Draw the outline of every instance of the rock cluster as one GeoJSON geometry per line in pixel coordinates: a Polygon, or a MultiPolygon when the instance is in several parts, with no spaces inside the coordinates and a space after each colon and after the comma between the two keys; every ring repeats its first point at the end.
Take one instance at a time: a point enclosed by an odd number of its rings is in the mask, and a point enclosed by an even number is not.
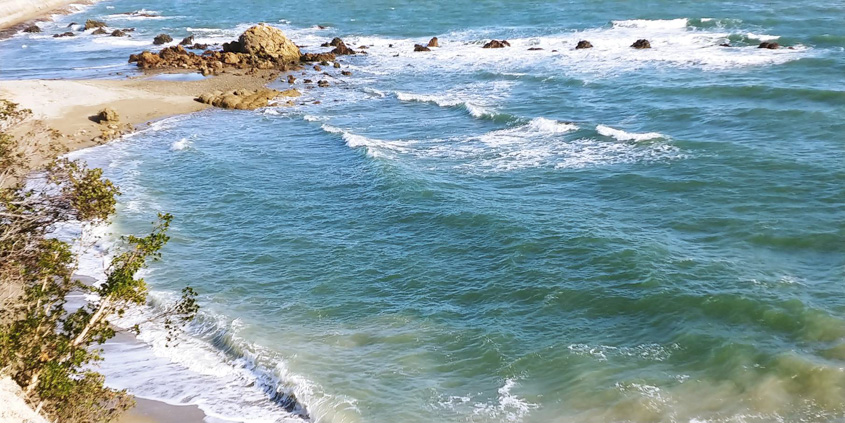
{"type": "Polygon", "coordinates": [[[268,106],[270,100],[280,96],[291,97],[297,97],[301,95],[298,90],[292,89],[284,91],[279,91],[267,88],[263,88],[256,90],[235,90],[226,92],[218,91],[203,94],[195,100],[213,106],[229,109],[250,110],[268,106]]]}
{"type": "Polygon", "coordinates": [[[648,40],[644,39],[639,39],[632,44],[631,47],[637,49],[647,49],[651,48],[650,42],[648,40]]]}
{"type": "Polygon", "coordinates": [[[154,38],[153,43],[155,45],[161,45],[172,42],[173,40],[171,36],[167,34],[159,34],[154,38]]]}
{"type": "Polygon", "coordinates": [[[762,42],[758,47],[758,48],[763,49],[777,49],[781,46],[776,42],[762,42]]]}
{"type": "Polygon", "coordinates": [[[482,47],[486,49],[489,48],[500,48],[509,47],[511,46],[509,42],[505,40],[491,40],[491,41],[487,43],[482,47]]]}
{"type": "Polygon", "coordinates": [[[301,53],[298,47],[277,28],[262,24],[251,27],[240,36],[239,40],[223,44],[223,48],[224,52],[239,53],[262,59],[269,60],[287,62],[296,62],[300,60],[301,53]]]}
{"type": "Polygon", "coordinates": [[[579,49],[586,49],[593,48],[593,45],[588,41],[586,40],[582,40],[578,42],[575,48],[576,50],[579,49]]]}
{"type": "Polygon", "coordinates": [[[329,42],[322,44],[322,47],[335,47],[331,52],[332,54],[337,55],[353,55],[357,53],[346,46],[342,39],[336,37],[329,42]]]}

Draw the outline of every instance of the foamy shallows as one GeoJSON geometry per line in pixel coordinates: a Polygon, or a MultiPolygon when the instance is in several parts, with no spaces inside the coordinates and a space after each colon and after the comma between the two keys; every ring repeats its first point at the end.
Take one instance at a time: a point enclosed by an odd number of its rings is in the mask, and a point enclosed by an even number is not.
{"type": "Polygon", "coordinates": [[[661,138],[665,138],[665,136],[659,133],[654,132],[644,133],[631,133],[609,127],[605,125],[598,125],[595,130],[601,135],[614,138],[619,141],[643,141],[661,138]]]}

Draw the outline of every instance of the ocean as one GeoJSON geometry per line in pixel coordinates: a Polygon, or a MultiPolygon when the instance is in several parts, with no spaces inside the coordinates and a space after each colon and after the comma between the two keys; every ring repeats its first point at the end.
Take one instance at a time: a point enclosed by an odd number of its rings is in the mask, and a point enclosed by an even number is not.
{"type": "MultiPolygon", "coordinates": [[[[152,48],[152,37],[165,31],[177,41],[193,33],[199,43],[227,42],[258,21],[276,25],[308,52],[337,36],[369,53],[339,59],[350,77],[329,77],[332,87],[307,89],[296,106],[273,106],[255,111],[210,110],[155,122],[123,140],[70,154],[102,169],[123,191],[115,220],[103,232],[100,248],[123,234],[147,232],[158,211],[176,216],[163,257],[144,273],[157,306],[188,284],[199,292],[202,312],[175,347],[165,347],[165,332],[147,324],[136,342],[111,344],[102,367],[109,385],[146,398],[199,405],[211,418],[225,421],[350,423],[487,422],[845,422],[845,27],[842,1],[545,1],[457,0],[420,2],[369,0],[325,3],[282,0],[106,0],[43,24],[44,34],[21,34],[1,42],[0,78],[118,78],[138,74],[127,55],[152,48]],[[55,39],[51,35],[88,18],[103,19],[113,28],[135,27],[131,38],[84,36],[55,39]],[[436,35],[441,46],[428,53],[412,50],[436,35]],[[509,49],[481,49],[493,38],[509,40],[509,49]],[[629,48],[636,39],[649,39],[649,51],[629,48]],[[781,50],[757,49],[763,41],[779,42],[781,50]],[[594,49],[574,50],[578,40],[590,40],[594,49]]],[[[89,248],[81,273],[101,272],[102,251],[89,248]]]]}

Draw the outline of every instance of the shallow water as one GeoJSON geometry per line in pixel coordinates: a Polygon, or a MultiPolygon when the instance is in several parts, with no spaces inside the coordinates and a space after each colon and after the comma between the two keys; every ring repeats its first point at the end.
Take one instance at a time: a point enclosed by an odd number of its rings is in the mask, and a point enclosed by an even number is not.
{"type": "Polygon", "coordinates": [[[337,35],[351,46],[368,45],[369,54],[340,59],[353,77],[332,79],[332,88],[306,91],[306,104],[248,112],[212,110],[162,121],[124,141],[72,154],[103,168],[123,189],[114,233],[143,232],[159,210],[176,215],[164,261],[153,265],[147,277],[156,298],[168,298],[188,283],[202,293],[203,315],[180,346],[164,349],[162,334],[150,327],[140,338],[150,345],[113,348],[104,366],[110,383],[147,397],[196,404],[215,417],[239,421],[297,420],[280,405],[292,392],[315,422],[373,422],[844,421],[845,291],[845,44],[841,5],[778,1],[762,5],[709,1],[661,3],[652,1],[448,2],[344,2],[323,6],[290,1],[214,1],[112,0],[45,25],[46,35],[21,35],[0,43],[4,58],[1,78],[64,77],[114,77],[135,71],[124,61],[164,31],[178,40],[193,32],[197,42],[227,42],[254,22],[273,22],[308,51],[337,35]],[[115,27],[137,27],[132,38],[52,39],[49,34],[88,17],[102,18],[115,27]],[[412,45],[437,35],[442,47],[430,53],[413,53],[412,45]],[[484,50],[479,47],[491,38],[510,40],[510,49],[484,50]],[[651,39],[653,49],[639,52],[628,47],[637,38],[651,39]],[[755,48],[769,39],[794,48],[774,51],[755,48]],[[581,38],[593,42],[594,50],[572,50],[581,38]],[[144,9],[159,18],[116,15],[144,9]],[[59,64],[45,59],[63,51],[59,64]]]}

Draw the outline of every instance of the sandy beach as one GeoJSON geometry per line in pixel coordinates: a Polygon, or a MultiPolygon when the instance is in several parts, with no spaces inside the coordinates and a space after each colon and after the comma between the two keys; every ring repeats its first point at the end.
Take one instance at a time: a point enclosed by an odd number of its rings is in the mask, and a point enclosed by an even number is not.
{"type": "Polygon", "coordinates": [[[24,0],[0,0],[0,39],[7,30],[13,31],[16,26],[23,24],[29,21],[41,18],[51,13],[60,13],[64,11],[64,8],[72,4],[86,3],[84,1],[62,0],[42,0],[38,1],[24,0]]]}

